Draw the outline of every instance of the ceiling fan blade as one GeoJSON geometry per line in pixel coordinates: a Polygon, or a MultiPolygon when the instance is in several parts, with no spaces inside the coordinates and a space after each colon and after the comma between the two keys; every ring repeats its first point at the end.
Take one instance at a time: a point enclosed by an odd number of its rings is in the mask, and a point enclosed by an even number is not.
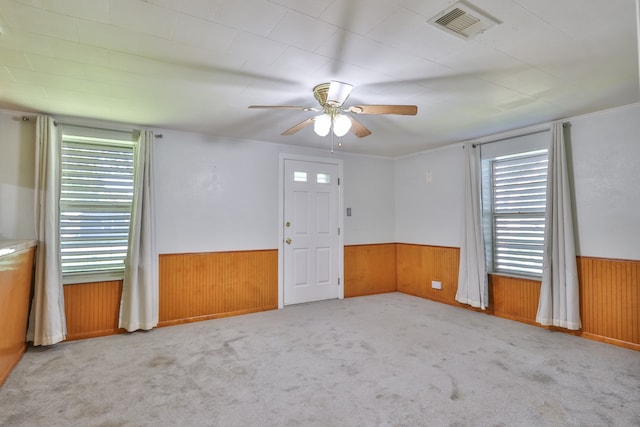
{"type": "Polygon", "coordinates": [[[340,107],[346,100],[349,96],[353,88],[353,86],[349,84],[337,81],[331,81],[329,87],[326,99],[326,103],[332,106],[336,107],[340,107]]]}
{"type": "Polygon", "coordinates": [[[319,109],[312,107],[297,106],[279,105],[252,105],[247,108],[252,109],[284,109],[291,110],[312,111],[319,111],[319,109]]]}
{"type": "Polygon", "coordinates": [[[418,107],[414,105],[355,105],[348,108],[347,111],[358,114],[386,114],[409,115],[416,115],[417,113],[418,107]]]}
{"type": "Polygon", "coordinates": [[[350,116],[348,116],[352,124],[351,129],[350,129],[352,133],[354,133],[357,137],[362,138],[367,136],[371,134],[371,131],[364,126],[364,125],[354,118],[350,116]]]}
{"type": "Polygon", "coordinates": [[[283,132],[281,135],[292,135],[296,133],[305,127],[313,123],[314,122],[314,118],[308,118],[283,132]]]}

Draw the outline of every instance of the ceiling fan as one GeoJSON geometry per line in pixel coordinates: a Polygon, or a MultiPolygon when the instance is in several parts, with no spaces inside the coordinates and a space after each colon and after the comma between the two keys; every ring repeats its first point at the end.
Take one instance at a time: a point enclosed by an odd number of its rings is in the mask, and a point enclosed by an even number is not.
{"type": "Polygon", "coordinates": [[[313,123],[315,133],[321,136],[326,136],[331,130],[335,136],[341,137],[350,131],[360,138],[370,135],[371,131],[348,113],[361,114],[382,114],[417,115],[417,106],[413,105],[353,105],[343,109],[344,103],[351,93],[353,86],[349,84],[337,81],[332,81],[328,83],[317,84],[313,89],[314,96],[320,105],[320,108],[316,107],[293,106],[283,105],[250,105],[249,109],[283,109],[321,112],[323,113],[307,119],[284,131],[281,135],[292,135],[313,123]]]}

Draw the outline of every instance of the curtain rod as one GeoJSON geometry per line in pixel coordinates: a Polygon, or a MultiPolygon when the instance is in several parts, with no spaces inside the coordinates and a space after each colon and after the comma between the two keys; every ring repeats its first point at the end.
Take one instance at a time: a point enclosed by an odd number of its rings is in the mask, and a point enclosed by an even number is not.
{"type": "MultiPolygon", "coordinates": [[[[83,128],[104,130],[112,132],[128,133],[132,133],[139,130],[135,129],[129,130],[116,129],[97,126],[71,123],[67,123],[55,120],[53,125],[58,126],[58,124],[79,127],[83,128]]],[[[35,116],[28,116],[24,115],[26,116],[22,116],[22,121],[31,121],[35,116]]],[[[155,134],[154,132],[154,137],[158,139],[163,138],[163,134],[155,134]]]]}
{"type": "Polygon", "coordinates": [[[540,130],[529,132],[524,133],[509,137],[499,138],[494,140],[476,143],[472,144],[472,147],[475,148],[482,145],[494,143],[510,139],[527,136],[545,132],[549,131],[551,129],[544,129],[540,130]]]}
{"type": "Polygon", "coordinates": [[[113,132],[123,133],[127,133],[131,134],[135,131],[134,129],[128,130],[117,129],[105,127],[89,125],[79,124],[54,120],[54,125],[56,126],[60,125],[64,125],[82,128],[91,129],[103,130],[113,132]]]}
{"type": "MultiPolygon", "coordinates": [[[[512,136],[505,137],[492,140],[483,142],[473,143],[472,146],[474,148],[487,144],[498,142],[510,139],[527,136],[536,134],[549,131],[552,129],[550,128],[546,128],[523,133],[521,134],[516,134],[512,136]]],[[[569,122],[563,122],[562,125],[565,129],[569,124],[569,122]]]]}

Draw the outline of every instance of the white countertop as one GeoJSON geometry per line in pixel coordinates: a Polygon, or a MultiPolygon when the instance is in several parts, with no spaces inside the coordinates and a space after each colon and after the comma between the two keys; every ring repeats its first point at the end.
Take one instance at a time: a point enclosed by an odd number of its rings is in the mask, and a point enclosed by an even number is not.
{"type": "Polygon", "coordinates": [[[31,247],[36,246],[36,240],[20,240],[14,239],[16,240],[0,240],[0,256],[10,255],[9,254],[27,249],[31,247]]]}

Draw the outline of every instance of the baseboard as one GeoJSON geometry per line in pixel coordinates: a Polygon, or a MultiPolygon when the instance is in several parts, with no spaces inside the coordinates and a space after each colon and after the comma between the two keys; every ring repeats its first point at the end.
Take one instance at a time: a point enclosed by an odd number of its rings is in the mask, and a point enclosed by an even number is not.
{"type": "Polygon", "coordinates": [[[471,311],[473,311],[484,314],[494,314],[488,310],[483,310],[479,308],[473,307],[443,298],[438,298],[431,295],[427,296],[416,293],[413,293],[405,291],[396,291],[404,294],[413,296],[454,307],[462,308],[471,311]]]}
{"type": "Polygon", "coordinates": [[[583,338],[604,343],[640,352],[640,344],[633,343],[612,338],[602,336],[586,332],[579,332],[575,334],[583,338]]]}
{"type": "Polygon", "coordinates": [[[345,298],[352,298],[364,296],[376,295],[381,294],[392,293],[397,292],[395,288],[391,288],[387,290],[373,290],[363,291],[357,294],[351,295],[345,295],[345,298]]]}
{"type": "Polygon", "coordinates": [[[159,322],[158,327],[164,327],[190,323],[215,319],[259,312],[266,311],[275,310],[279,308],[276,304],[275,306],[271,306],[248,309],[239,310],[228,312],[216,313],[199,316],[163,321],[159,322]]]}
{"type": "Polygon", "coordinates": [[[530,319],[526,317],[516,316],[509,314],[498,312],[492,311],[489,313],[497,317],[503,318],[509,320],[515,321],[533,326],[538,326],[538,327],[542,326],[530,320],[530,319]]]}
{"type": "Polygon", "coordinates": [[[119,334],[128,332],[124,329],[120,328],[121,329],[111,329],[92,331],[67,335],[65,341],[72,341],[93,338],[119,334]]]}

